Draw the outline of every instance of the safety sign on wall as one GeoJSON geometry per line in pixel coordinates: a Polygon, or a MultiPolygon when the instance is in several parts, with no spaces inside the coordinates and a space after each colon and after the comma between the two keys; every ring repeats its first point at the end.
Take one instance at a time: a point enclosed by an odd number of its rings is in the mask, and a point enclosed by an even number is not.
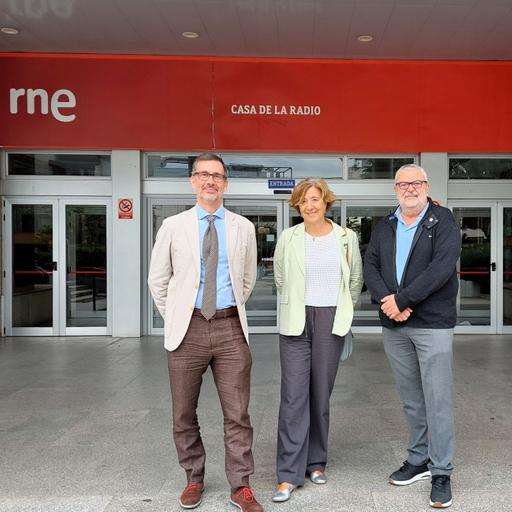
{"type": "Polygon", "coordinates": [[[133,199],[129,198],[122,198],[118,200],[118,219],[133,219],[133,199]]]}

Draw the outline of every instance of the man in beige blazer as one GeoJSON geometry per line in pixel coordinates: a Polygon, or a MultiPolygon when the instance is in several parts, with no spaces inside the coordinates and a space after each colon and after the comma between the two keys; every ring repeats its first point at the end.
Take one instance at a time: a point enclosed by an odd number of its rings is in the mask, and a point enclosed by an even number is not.
{"type": "Polygon", "coordinates": [[[180,465],[185,469],[188,484],[180,497],[180,505],[186,509],[196,508],[201,502],[204,489],[205,452],[201,439],[196,411],[203,373],[211,367],[224,415],[225,469],[231,488],[230,502],[245,512],[261,512],[263,509],[256,500],[249,486],[249,476],[253,473],[252,440],[252,429],[248,412],[250,388],[251,355],[248,345],[248,328],[245,305],[255,284],[257,257],[254,225],[247,219],[223,208],[223,195],[227,187],[227,169],[222,159],[216,155],[207,153],[197,157],[193,165],[190,181],[197,198],[196,206],[182,213],[165,219],[157,235],[152,254],[148,282],[155,303],[164,320],[173,414],[173,435],[180,465]]]}

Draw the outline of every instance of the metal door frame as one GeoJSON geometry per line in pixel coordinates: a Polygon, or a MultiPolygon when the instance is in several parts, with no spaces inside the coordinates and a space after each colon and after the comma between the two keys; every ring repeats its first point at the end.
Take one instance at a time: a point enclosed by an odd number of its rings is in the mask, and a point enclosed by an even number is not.
{"type": "Polygon", "coordinates": [[[111,335],[112,327],[112,221],[112,204],[111,199],[103,198],[87,198],[21,197],[4,197],[3,236],[2,250],[4,266],[3,283],[4,297],[3,318],[3,333],[8,336],[30,336],[111,335]],[[66,263],[66,220],[65,211],[66,205],[97,205],[106,206],[107,256],[107,325],[103,327],[66,327],[66,320],[66,263]],[[52,327],[12,327],[12,207],[19,204],[33,205],[52,205],[52,243],[53,261],[57,261],[57,270],[53,271],[52,307],[53,321],[52,327]]]}
{"type": "Polygon", "coordinates": [[[52,207],[52,248],[53,260],[58,262],[59,254],[59,209],[58,200],[54,198],[27,197],[5,198],[3,200],[4,211],[3,220],[3,246],[2,250],[4,266],[3,279],[4,300],[3,315],[3,333],[8,336],[57,336],[59,332],[59,309],[60,305],[59,288],[59,278],[61,266],[57,263],[57,269],[52,272],[52,327],[12,327],[13,275],[12,276],[13,267],[12,250],[13,244],[12,221],[12,210],[14,205],[48,205],[52,207]]]}
{"type": "MultiPolygon", "coordinates": [[[[347,226],[347,208],[354,207],[365,207],[372,208],[370,207],[389,208],[390,213],[396,207],[397,203],[395,196],[383,196],[379,198],[364,199],[360,198],[349,198],[341,200],[341,222],[342,226],[347,226]]],[[[382,333],[382,328],[378,314],[376,315],[376,325],[352,326],[351,330],[356,334],[361,333],[367,334],[382,333]]],[[[369,316],[364,314],[358,313],[358,316],[369,316]]]]}
{"type": "MultiPolygon", "coordinates": [[[[281,198],[271,197],[273,198],[259,200],[241,199],[234,198],[225,200],[226,208],[232,206],[239,207],[250,206],[254,207],[263,206],[276,206],[277,233],[276,243],[283,230],[287,228],[289,224],[289,209],[285,205],[287,200],[281,198]]],[[[276,294],[276,324],[272,326],[249,326],[249,333],[253,334],[278,333],[279,319],[279,298],[276,294]]]]}
{"type": "Polygon", "coordinates": [[[504,218],[503,211],[506,207],[512,209],[512,201],[497,201],[497,224],[498,228],[497,239],[497,257],[496,261],[497,267],[497,292],[496,296],[497,306],[497,334],[512,334],[512,325],[503,325],[504,303],[504,288],[503,284],[504,270],[503,266],[504,262],[504,257],[503,253],[504,245],[504,235],[503,231],[504,227],[504,218]]]}
{"type": "Polygon", "coordinates": [[[66,292],[67,294],[66,272],[61,273],[59,285],[59,296],[61,297],[60,318],[59,328],[61,335],[70,336],[83,335],[92,336],[111,335],[112,333],[112,266],[112,252],[111,248],[112,234],[112,200],[104,198],[63,198],[59,200],[60,219],[59,226],[59,240],[63,242],[59,246],[59,262],[63,262],[67,267],[67,241],[66,218],[66,206],[70,205],[99,206],[105,206],[106,224],[107,279],[107,325],[99,327],[68,327],[66,324],[66,292]]]}
{"type": "MultiPolygon", "coordinates": [[[[143,253],[143,264],[142,283],[144,307],[143,308],[143,332],[156,336],[160,336],[164,334],[164,329],[153,327],[152,317],[153,311],[153,302],[146,283],[153,242],[152,238],[153,228],[152,224],[153,218],[152,212],[154,206],[165,205],[195,205],[197,199],[191,194],[186,196],[182,195],[176,196],[150,196],[145,198],[145,215],[143,219],[144,233],[143,239],[145,246],[143,253]]],[[[287,227],[289,222],[288,213],[288,208],[284,206],[288,197],[272,197],[244,199],[239,196],[224,196],[224,204],[228,210],[230,205],[237,206],[259,206],[275,204],[277,208],[277,236],[287,227]]],[[[276,326],[250,326],[249,331],[251,334],[256,333],[278,333],[278,317],[276,317],[276,326]]],[[[277,316],[279,313],[276,300],[276,306],[277,316]]]]}
{"type": "MultiPolygon", "coordinates": [[[[491,217],[491,231],[490,262],[496,262],[496,271],[490,271],[490,325],[455,326],[454,334],[496,334],[498,331],[498,292],[497,285],[499,270],[501,265],[497,258],[498,254],[498,245],[500,237],[498,226],[498,202],[490,200],[477,201],[473,200],[452,200],[448,202],[448,208],[453,212],[453,208],[489,208],[491,217]]],[[[457,300],[457,308],[459,308],[460,300],[460,285],[457,300]]],[[[456,265],[460,268],[460,262],[456,265]]]]}

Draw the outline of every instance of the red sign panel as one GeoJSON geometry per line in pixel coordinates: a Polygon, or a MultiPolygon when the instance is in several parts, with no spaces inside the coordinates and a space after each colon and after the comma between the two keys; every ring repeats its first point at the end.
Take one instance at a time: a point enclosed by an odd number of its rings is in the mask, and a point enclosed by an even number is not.
{"type": "MultiPolygon", "coordinates": [[[[203,149],[211,146],[211,64],[206,61],[183,61],[152,59],[84,58],[49,58],[0,58],[0,144],[6,146],[44,148],[166,149],[170,148],[203,149]],[[76,114],[76,119],[70,122],[61,122],[52,115],[51,98],[59,90],[71,91],[76,99],[76,107],[59,109],[62,115],[76,114]],[[31,105],[27,95],[28,89],[34,90],[43,89],[48,95],[48,114],[42,113],[40,95],[34,99],[34,114],[27,112],[31,105]],[[17,99],[17,114],[11,113],[11,89],[27,91],[17,99]]],[[[66,100],[66,96],[61,96],[60,101],[66,100]]]]}
{"type": "Polygon", "coordinates": [[[7,147],[169,150],[212,150],[296,152],[409,153],[434,151],[451,152],[510,152],[512,136],[512,62],[379,61],[337,61],[182,58],[163,57],[16,55],[3,54],[0,58],[0,144],[7,147]]]}
{"type": "Polygon", "coordinates": [[[118,219],[133,219],[133,199],[129,198],[123,198],[118,200],[118,219]]]}

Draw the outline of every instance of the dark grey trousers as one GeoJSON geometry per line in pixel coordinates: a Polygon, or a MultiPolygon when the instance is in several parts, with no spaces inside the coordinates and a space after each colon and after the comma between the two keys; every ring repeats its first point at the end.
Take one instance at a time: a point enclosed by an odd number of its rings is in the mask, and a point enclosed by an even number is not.
{"type": "Polygon", "coordinates": [[[290,336],[280,335],[281,387],[281,398],[278,425],[277,460],[277,475],[278,483],[286,482],[297,485],[303,485],[306,473],[326,467],[329,424],[329,400],[334,384],[345,338],[331,334],[336,307],[317,307],[307,306],[305,331],[299,336],[290,336]]]}

